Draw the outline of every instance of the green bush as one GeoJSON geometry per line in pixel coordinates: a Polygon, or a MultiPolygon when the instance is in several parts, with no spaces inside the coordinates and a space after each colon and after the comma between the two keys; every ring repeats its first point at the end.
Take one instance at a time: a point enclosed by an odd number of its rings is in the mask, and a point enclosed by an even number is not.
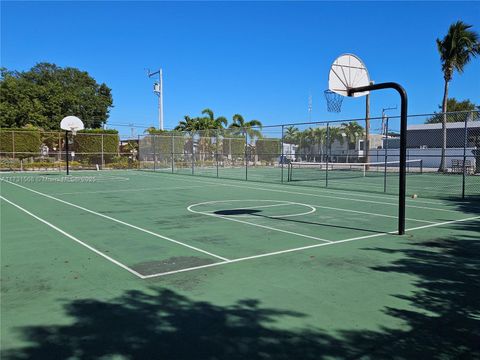
{"type": "Polygon", "coordinates": [[[223,138],[222,141],[223,154],[226,155],[235,155],[244,154],[245,150],[245,138],[243,137],[230,137],[226,138],[223,138]]]}
{"type": "Polygon", "coordinates": [[[106,130],[97,129],[93,130],[85,130],[78,132],[74,139],[72,150],[79,154],[81,156],[82,162],[90,164],[102,164],[102,148],[103,150],[103,156],[106,163],[112,161],[113,157],[118,154],[119,140],[118,132],[115,130],[106,130]]]}
{"type": "Polygon", "coordinates": [[[21,159],[30,157],[39,153],[41,144],[41,134],[39,130],[16,129],[11,129],[7,130],[0,130],[0,152],[15,153],[15,157],[21,159]]]}
{"type": "Polygon", "coordinates": [[[256,146],[255,150],[259,160],[263,161],[262,160],[270,162],[275,161],[280,156],[281,152],[281,141],[278,139],[258,139],[256,142],[256,146]]]}
{"type": "Polygon", "coordinates": [[[5,158],[1,158],[0,161],[0,169],[3,170],[11,170],[20,169],[21,165],[19,164],[21,164],[19,159],[5,158]]]}

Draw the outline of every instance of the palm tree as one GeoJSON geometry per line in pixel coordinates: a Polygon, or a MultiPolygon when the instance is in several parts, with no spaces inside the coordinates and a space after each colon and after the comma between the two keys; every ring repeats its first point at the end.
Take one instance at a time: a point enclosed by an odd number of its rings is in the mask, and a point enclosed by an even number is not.
{"type": "Polygon", "coordinates": [[[228,127],[231,129],[244,129],[247,134],[251,139],[256,138],[262,138],[262,134],[260,130],[262,129],[262,123],[258,120],[251,120],[247,122],[244,119],[240,114],[235,114],[232,119],[232,124],[228,127]],[[258,130],[253,128],[256,127],[258,128],[258,130]]]}
{"type": "Polygon", "coordinates": [[[298,142],[298,138],[299,130],[297,127],[291,126],[289,126],[285,128],[284,138],[284,142],[286,143],[295,144],[298,142]]]}
{"type": "Polygon", "coordinates": [[[342,123],[342,129],[345,134],[348,143],[347,154],[347,163],[348,161],[348,156],[350,151],[350,147],[352,144],[356,144],[357,139],[364,136],[364,129],[358,122],[354,121],[346,123],[342,123]]]}
{"type": "Polygon", "coordinates": [[[314,131],[315,138],[318,139],[319,143],[319,149],[320,157],[320,161],[323,161],[324,155],[324,146],[326,143],[327,135],[327,131],[325,127],[320,128],[319,126],[319,128],[315,128],[314,131]]]}
{"type": "Polygon", "coordinates": [[[452,79],[455,69],[459,74],[463,73],[465,65],[469,63],[472,58],[480,54],[479,36],[476,32],[469,30],[472,26],[461,21],[457,21],[451,25],[446,36],[442,39],[437,39],[436,41],[441,60],[444,79],[444,92],[442,104],[443,119],[442,120],[442,127],[443,139],[441,157],[441,163],[438,172],[446,172],[445,161],[445,155],[447,144],[447,133],[446,129],[447,117],[446,113],[447,111],[448,89],[449,83],[452,79]]]}
{"type": "Polygon", "coordinates": [[[197,126],[196,121],[197,123],[197,118],[190,118],[190,116],[189,115],[185,115],[184,118],[184,120],[180,121],[178,125],[175,128],[175,130],[180,131],[192,131],[196,130],[197,126]]]}
{"type": "Polygon", "coordinates": [[[208,108],[207,108],[201,111],[202,115],[207,115],[208,123],[211,128],[219,129],[222,128],[227,125],[228,121],[225,117],[222,116],[215,118],[214,114],[212,110],[208,108]]]}
{"type": "Polygon", "coordinates": [[[343,145],[344,139],[342,135],[342,131],[343,131],[341,127],[329,127],[328,135],[327,138],[329,139],[328,144],[327,143],[329,152],[328,157],[331,157],[331,148],[333,144],[336,140],[340,142],[341,145],[343,145]]]}

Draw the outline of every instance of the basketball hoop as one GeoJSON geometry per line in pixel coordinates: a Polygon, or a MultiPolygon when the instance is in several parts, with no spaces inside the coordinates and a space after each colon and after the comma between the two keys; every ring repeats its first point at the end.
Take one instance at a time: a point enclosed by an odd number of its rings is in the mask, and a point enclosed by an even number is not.
{"type": "MultiPolygon", "coordinates": [[[[65,147],[66,147],[65,151],[66,165],[67,175],[69,175],[69,154],[70,154],[73,159],[75,155],[74,151],[69,153],[69,137],[68,135],[70,131],[74,137],[78,130],[83,130],[84,126],[83,122],[77,117],[73,116],[68,116],[63,118],[60,124],[61,129],[65,130],[65,147]]],[[[72,142],[73,144],[73,137],[72,142]]]]}
{"type": "Polygon", "coordinates": [[[327,104],[327,111],[337,113],[341,112],[341,107],[343,100],[343,96],[334,92],[330,90],[325,90],[324,93],[327,104]]]}

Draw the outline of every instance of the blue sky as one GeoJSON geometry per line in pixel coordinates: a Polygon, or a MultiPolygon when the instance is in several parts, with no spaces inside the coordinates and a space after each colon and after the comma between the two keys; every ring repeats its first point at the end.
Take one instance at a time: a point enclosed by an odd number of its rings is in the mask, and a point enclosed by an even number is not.
{"type": "MultiPolygon", "coordinates": [[[[99,82],[104,82],[113,90],[114,106],[109,120],[110,124],[133,123],[146,126],[156,123],[157,115],[156,98],[152,92],[153,80],[147,78],[145,69],[164,68],[164,99],[166,128],[173,128],[185,114],[196,116],[206,107],[212,108],[216,114],[229,117],[238,112],[248,119],[258,119],[267,124],[308,121],[308,97],[310,92],[313,99],[312,120],[355,118],[364,116],[364,98],[344,100],[342,114],[327,113],[322,91],[327,88],[328,70],[333,60],[342,53],[355,53],[364,61],[374,82],[397,81],[405,87],[409,96],[409,112],[413,114],[434,112],[442,99],[443,80],[435,39],[444,36],[451,22],[462,20],[472,25],[480,33],[480,3],[474,2],[137,2],[1,2],[1,65],[10,69],[27,70],[38,62],[47,61],[62,66],[73,66],[89,72],[99,82]]],[[[480,58],[468,65],[463,75],[455,74],[450,89],[450,95],[459,99],[469,99],[480,105],[480,58]]],[[[393,91],[377,91],[371,97],[371,116],[379,116],[383,107],[399,104],[398,95],[393,91]]]]}

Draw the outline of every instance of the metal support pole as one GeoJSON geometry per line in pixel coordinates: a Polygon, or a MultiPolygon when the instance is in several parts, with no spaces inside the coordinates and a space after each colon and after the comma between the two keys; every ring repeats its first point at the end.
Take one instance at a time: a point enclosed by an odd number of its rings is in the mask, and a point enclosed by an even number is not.
{"type": "Polygon", "coordinates": [[[247,133],[245,129],[243,129],[245,140],[244,161],[245,159],[245,179],[247,182],[248,178],[248,152],[247,154],[248,148],[248,137],[247,133]]]}
{"type": "Polygon", "coordinates": [[[216,164],[216,173],[217,179],[219,176],[219,158],[218,160],[219,141],[218,130],[219,132],[218,128],[215,132],[216,140],[215,156],[216,164]]]}
{"type": "Polygon", "coordinates": [[[285,160],[284,147],[284,125],[282,125],[281,128],[281,183],[285,182],[284,181],[284,164],[285,160]]]}
{"type": "Polygon", "coordinates": [[[397,83],[391,82],[383,83],[350,89],[348,91],[349,96],[358,92],[371,91],[383,89],[395,89],[399,94],[401,98],[401,108],[400,141],[400,170],[399,189],[398,230],[398,235],[403,235],[405,232],[405,220],[406,174],[406,160],[407,138],[407,126],[408,104],[408,98],[405,89],[397,83]]]}
{"type": "Polygon", "coordinates": [[[102,170],[103,170],[105,166],[104,155],[104,134],[101,134],[101,160],[102,170]]]}
{"type": "Polygon", "coordinates": [[[194,175],[195,170],[195,148],[194,143],[195,133],[193,133],[192,136],[191,140],[192,144],[192,149],[191,153],[192,159],[192,175],[194,175]]]}
{"type": "Polygon", "coordinates": [[[174,172],[174,163],[175,151],[175,147],[174,143],[175,139],[174,132],[172,132],[171,135],[171,140],[172,138],[171,145],[171,168],[173,174],[174,172]]]}
{"type": "Polygon", "coordinates": [[[329,160],[331,151],[330,136],[330,130],[329,123],[327,123],[327,146],[326,163],[325,184],[327,188],[328,186],[328,176],[329,160]]]}
{"type": "Polygon", "coordinates": [[[387,169],[388,155],[389,143],[388,139],[389,125],[389,120],[387,116],[386,120],[386,124],[385,128],[386,138],[384,152],[385,152],[384,157],[385,157],[384,162],[385,162],[384,171],[384,193],[388,192],[387,191],[387,169]]]}
{"type": "Polygon", "coordinates": [[[466,172],[466,149],[468,145],[468,116],[465,117],[464,136],[464,141],[463,158],[463,162],[462,181],[462,199],[466,198],[465,197],[465,192],[466,172]]]}
{"type": "Polygon", "coordinates": [[[156,171],[156,135],[152,135],[153,137],[153,170],[156,171]]]}
{"type": "Polygon", "coordinates": [[[69,152],[68,135],[68,131],[65,131],[65,137],[66,155],[66,170],[68,176],[69,174],[69,152]]]}

